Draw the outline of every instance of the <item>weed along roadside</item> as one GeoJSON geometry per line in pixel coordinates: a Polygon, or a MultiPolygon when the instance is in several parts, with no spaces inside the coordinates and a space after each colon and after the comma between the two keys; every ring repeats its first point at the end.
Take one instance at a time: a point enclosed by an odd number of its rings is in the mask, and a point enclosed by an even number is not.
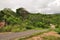
{"type": "Polygon", "coordinates": [[[19,39],[17,40],[60,40],[60,35],[58,34],[56,34],[58,33],[52,30],[50,30],[48,31],[42,32],[37,34],[31,35],[31,36],[19,39]]]}
{"type": "Polygon", "coordinates": [[[52,31],[56,31],[59,35],[60,33],[60,14],[51,14],[37,13],[32,13],[25,9],[26,8],[20,7],[22,8],[17,8],[16,11],[13,11],[13,10],[9,8],[5,8],[1,10],[0,11],[0,33],[2,33],[4,34],[0,34],[0,40],[5,40],[6,38],[6,40],[18,38],[19,39],[22,38],[20,39],[24,39],[26,38],[24,37],[29,38],[36,35],[43,34],[45,32],[52,31]],[[6,32],[7,34],[3,33],[6,32]],[[7,32],[12,32],[10,33],[7,32]],[[42,29],[42,30],[41,31],[41,29],[42,29]],[[20,37],[21,38],[19,38],[19,37],[20,37]]]}
{"type": "Polygon", "coordinates": [[[39,32],[33,33],[30,35],[29,35],[19,38],[13,39],[16,40],[24,40],[28,38],[30,38],[34,36],[42,34],[50,31],[49,29],[44,29],[46,30],[39,30],[39,32]]]}

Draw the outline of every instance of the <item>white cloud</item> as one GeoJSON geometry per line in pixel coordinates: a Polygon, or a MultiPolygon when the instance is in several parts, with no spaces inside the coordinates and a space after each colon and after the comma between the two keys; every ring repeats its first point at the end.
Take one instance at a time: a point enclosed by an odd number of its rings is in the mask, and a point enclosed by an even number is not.
{"type": "Polygon", "coordinates": [[[48,4],[47,8],[51,9],[47,11],[49,12],[56,13],[60,13],[60,0],[56,0],[53,2],[48,4]]]}
{"type": "Polygon", "coordinates": [[[60,6],[60,0],[55,0],[55,1],[47,5],[50,6],[60,6]]]}
{"type": "Polygon", "coordinates": [[[60,0],[0,0],[0,9],[7,8],[12,8],[14,10],[17,8],[22,7],[26,8],[28,11],[32,12],[36,12],[49,13],[53,13],[60,12],[60,0]]]}

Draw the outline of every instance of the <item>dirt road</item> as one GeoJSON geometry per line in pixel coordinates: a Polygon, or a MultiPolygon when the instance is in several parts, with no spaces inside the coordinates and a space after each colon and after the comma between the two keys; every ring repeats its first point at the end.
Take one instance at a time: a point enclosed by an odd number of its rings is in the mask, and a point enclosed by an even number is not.
{"type": "Polygon", "coordinates": [[[11,33],[3,34],[5,33],[1,34],[0,35],[0,40],[11,40],[15,38],[20,38],[24,37],[29,36],[35,33],[47,31],[48,30],[27,30],[29,31],[19,32],[11,33]]]}

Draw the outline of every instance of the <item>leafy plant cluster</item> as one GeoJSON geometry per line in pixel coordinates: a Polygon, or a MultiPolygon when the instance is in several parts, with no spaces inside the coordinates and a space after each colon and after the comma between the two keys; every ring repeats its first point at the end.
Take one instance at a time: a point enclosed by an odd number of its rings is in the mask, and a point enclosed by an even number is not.
{"type": "Polygon", "coordinates": [[[42,29],[46,28],[50,28],[50,24],[53,24],[57,26],[58,29],[60,25],[60,14],[47,14],[35,13],[31,13],[24,9],[25,8],[20,8],[16,9],[16,12],[12,11],[10,8],[6,8],[2,10],[0,10],[0,22],[4,20],[6,23],[6,25],[4,27],[0,28],[0,32],[7,31],[7,32],[11,31],[18,32],[19,31],[32,29],[39,28],[44,28],[42,29]]]}

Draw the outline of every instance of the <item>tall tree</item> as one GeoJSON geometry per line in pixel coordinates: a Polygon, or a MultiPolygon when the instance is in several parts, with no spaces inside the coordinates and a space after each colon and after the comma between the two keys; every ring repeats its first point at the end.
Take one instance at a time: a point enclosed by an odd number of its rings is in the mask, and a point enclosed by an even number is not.
{"type": "Polygon", "coordinates": [[[28,16],[29,12],[27,11],[23,8],[18,8],[17,10],[16,8],[16,13],[24,19],[26,19],[28,16]]]}

